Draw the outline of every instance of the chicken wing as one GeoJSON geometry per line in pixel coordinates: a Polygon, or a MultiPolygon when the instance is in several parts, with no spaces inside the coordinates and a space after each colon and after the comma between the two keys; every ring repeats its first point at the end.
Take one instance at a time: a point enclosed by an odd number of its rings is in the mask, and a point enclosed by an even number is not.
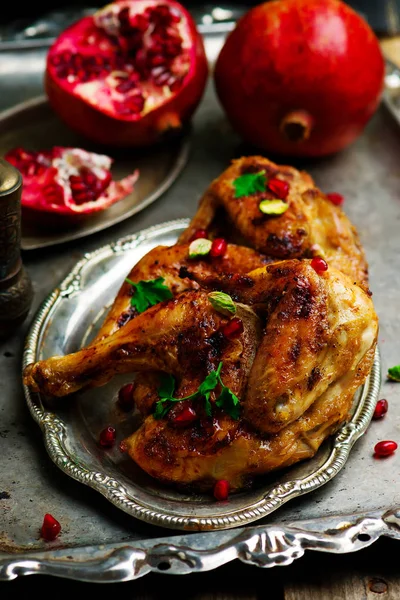
{"type": "Polygon", "coordinates": [[[309,174],[284,165],[278,165],[261,156],[251,156],[235,160],[219,177],[214,180],[201,199],[198,210],[187,229],[180,235],[180,242],[185,242],[199,229],[212,230],[215,235],[224,235],[227,240],[254,248],[268,256],[277,259],[299,258],[321,256],[332,266],[349,275],[352,280],[367,289],[368,285],[368,265],[356,230],[340,207],[333,204],[315,185],[309,174]],[[252,193],[246,196],[236,197],[234,183],[241,175],[265,172],[267,179],[276,178],[289,183],[289,191],[286,201],[289,207],[282,215],[265,215],[259,209],[260,200],[276,197],[267,187],[266,191],[252,193]]]}

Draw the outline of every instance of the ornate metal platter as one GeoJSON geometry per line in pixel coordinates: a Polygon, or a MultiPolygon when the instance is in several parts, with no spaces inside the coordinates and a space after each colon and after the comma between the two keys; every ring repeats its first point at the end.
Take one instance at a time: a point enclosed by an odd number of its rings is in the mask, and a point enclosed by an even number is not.
{"type": "MultiPolygon", "coordinates": [[[[138,469],[116,448],[112,451],[99,450],[96,440],[101,430],[111,424],[123,438],[135,429],[135,418],[119,411],[115,401],[122,382],[129,379],[119,377],[103,387],[83,393],[69,404],[65,402],[55,403],[52,408],[46,407],[39,396],[25,389],[25,394],[31,414],[43,430],[45,446],[51,458],[66,474],[98,491],[116,506],[132,516],[149,523],[178,530],[216,530],[227,529],[254,522],[276,510],[289,500],[308,493],[325,484],[338,474],[348,458],[353,444],[365,431],[370,421],[380,388],[380,363],[378,353],[367,383],[355,395],[353,413],[349,422],[332,437],[314,458],[286,471],[261,480],[253,490],[231,496],[229,502],[217,502],[209,496],[187,496],[160,485],[138,469]]],[[[103,318],[130,267],[154,245],[171,245],[187,224],[185,219],[156,226],[87,254],[75,267],[70,274],[45,300],[34,319],[27,338],[23,361],[24,365],[43,358],[72,352],[89,342],[103,318]]]]}
{"type": "MultiPolygon", "coordinates": [[[[178,138],[151,150],[108,152],[114,160],[112,169],[114,177],[118,180],[132,173],[135,169],[139,169],[139,178],[132,193],[109,208],[92,216],[90,220],[58,230],[47,226],[39,226],[26,219],[22,218],[22,233],[21,246],[23,250],[32,250],[72,241],[99,232],[133,216],[157,200],[175,181],[187,163],[190,143],[190,136],[188,130],[178,138]]],[[[13,108],[3,112],[0,116],[0,157],[13,147],[22,147],[34,150],[39,150],[59,146],[81,147],[87,150],[99,152],[98,148],[93,147],[67,128],[53,112],[44,95],[19,104],[13,108]]]]}

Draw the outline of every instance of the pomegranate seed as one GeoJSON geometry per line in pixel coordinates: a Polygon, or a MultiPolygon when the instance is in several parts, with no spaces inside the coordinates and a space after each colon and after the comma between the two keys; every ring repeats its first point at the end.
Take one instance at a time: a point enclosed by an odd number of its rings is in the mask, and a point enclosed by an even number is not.
{"type": "Polygon", "coordinates": [[[210,251],[210,256],[215,257],[222,257],[226,253],[227,247],[227,243],[225,239],[223,238],[215,238],[212,243],[212,245],[210,251]]]}
{"type": "Polygon", "coordinates": [[[204,229],[200,229],[196,231],[195,231],[193,235],[191,236],[190,241],[190,242],[195,240],[197,239],[201,239],[208,238],[208,234],[206,230],[204,229]]]}
{"type": "Polygon", "coordinates": [[[133,397],[134,383],[128,383],[121,387],[118,394],[118,402],[121,407],[125,410],[130,410],[133,406],[134,402],[133,397]]]}
{"type": "Polygon", "coordinates": [[[273,178],[268,181],[268,188],[280,199],[285,200],[288,195],[290,187],[287,182],[276,178],[273,178]]]}
{"type": "Polygon", "coordinates": [[[398,446],[399,445],[395,442],[390,440],[386,440],[377,443],[374,448],[375,455],[378,457],[384,457],[393,454],[396,450],[398,446]]]}
{"type": "Polygon", "coordinates": [[[125,441],[123,439],[119,444],[119,449],[121,453],[126,453],[128,449],[128,448],[125,441]]]}
{"type": "Polygon", "coordinates": [[[194,421],[198,418],[196,413],[194,409],[188,406],[183,408],[173,420],[173,423],[176,425],[186,426],[194,421]]]}
{"type": "Polygon", "coordinates": [[[110,426],[108,426],[108,427],[101,431],[99,439],[100,445],[104,447],[111,447],[114,445],[116,438],[116,431],[114,427],[110,426]]]}
{"type": "Polygon", "coordinates": [[[377,402],[373,416],[373,420],[377,420],[381,418],[387,413],[388,409],[388,403],[386,399],[382,399],[377,402]]]}
{"type": "Polygon", "coordinates": [[[43,520],[42,526],[40,531],[41,537],[47,541],[51,541],[55,539],[59,534],[61,530],[61,526],[59,522],[50,514],[46,513],[43,520]]]}
{"type": "Polygon", "coordinates": [[[344,202],[344,198],[341,194],[337,193],[330,193],[326,194],[326,196],[333,204],[339,206],[343,204],[344,202]]]}
{"type": "Polygon", "coordinates": [[[215,485],[213,491],[214,497],[218,500],[227,500],[229,493],[229,488],[230,486],[228,481],[226,480],[218,480],[215,485]]]}
{"type": "Polygon", "coordinates": [[[243,323],[240,318],[235,317],[229,321],[227,325],[222,328],[222,333],[226,338],[231,339],[236,337],[243,333],[244,329],[243,323]]]}
{"type": "Polygon", "coordinates": [[[317,274],[321,274],[327,270],[328,269],[328,265],[325,260],[320,257],[316,257],[311,260],[311,267],[315,270],[317,274]]]}

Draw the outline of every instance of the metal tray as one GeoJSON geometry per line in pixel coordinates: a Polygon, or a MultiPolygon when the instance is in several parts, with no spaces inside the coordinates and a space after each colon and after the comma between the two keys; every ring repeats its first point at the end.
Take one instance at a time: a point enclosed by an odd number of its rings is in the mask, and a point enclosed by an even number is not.
{"type": "MultiPolygon", "coordinates": [[[[313,491],[333,479],[343,467],[354,443],[366,431],[372,416],[380,388],[380,359],[377,351],[375,362],[366,383],[358,390],[354,400],[351,419],[322,447],[315,457],[280,473],[261,479],[252,490],[232,495],[229,502],[217,502],[208,495],[185,495],[158,483],[133,465],[131,460],[118,450],[118,442],[137,428],[138,424],[134,414],[129,416],[118,410],[116,401],[121,384],[131,380],[131,376],[114,378],[108,385],[86,392],[70,402],[58,402],[50,409],[38,394],[32,393],[25,386],[25,394],[30,412],[42,429],[46,448],[51,458],[66,474],[98,491],[116,506],[132,516],[149,523],[177,530],[223,530],[254,522],[280,508],[285,502],[313,491]],[[113,451],[100,450],[97,443],[99,432],[108,425],[114,426],[119,437],[113,451]]],[[[88,343],[96,333],[113,301],[117,291],[132,267],[152,246],[173,244],[188,224],[186,219],[162,224],[105,246],[85,256],[62,282],[45,300],[34,319],[26,341],[22,367],[50,356],[66,354],[77,350],[88,343]]]]}
{"type": "MultiPolygon", "coordinates": [[[[255,152],[242,144],[226,122],[211,82],[194,118],[191,151],[185,170],[172,188],[146,209],[112,227],[76,241],[23,253],[23,259],[34,283],[35,297],[30,317],[0,349],[0,378],[2,385],[0,406],[0,580],[10,580],[20,576],[39,573],[83,581],[120,582],[138,578],[150,572],[181,574],[210,570],[235,559],[261,568],[289,564],[309,550],[340,553],[358,551],[384,535],[400,539],[400,507],[399,452],[383,460],[373,458],[373,446],[381,439],[400,439],[399,385],[383,377],[380,395],[389,401],[389,414],[380,421],[373,421],[353,447],[349,459],[335,478],[308,494],[291,500],[255,524],[227,530],[196,533],[175,532],[131,517],[97,491],[66,475],[50,460],[43,443],[43,436],[28,410],[21,383],[21,359],[30,322],[42,303],[80,259],[98,248],[159,223],[193,216],[199,198],[212,179],[225,169],[231,159],[255,152]],[[46,511],[62,520],[63,531],[55,542],[43,543],[38,532],[46,511]]],[[[400,154],[400,130],[384,99],[382,106],[358,140],[346,150],[330,158],[312,161],[295,161],[294,166],[308,170],[322,190],[340,192],[346,197],[345,210],[358,229],[368,257],[373,298],[380,320],[379,342],[383,375],[391,365],[400,363],[400,335],[398,270],[400,205],[399,201],[400,179],[398,165],[400,154]]],[[[4,109],[42,93],[42,78],[46,48],[10,48],[1,52],[0,72],[8,93],[0,96],[0,108],[4,109]]],[[[212,63],[225,34],[206,37],[206,46],[212,63]]]]}
{"type": "MultiPolygon", "coordinates": [[[[171,186],[182,171],[187,162],[190,144],[190,132],[185,130],[178,138],[154,148],[134,151],[103,150],[115,159],[112,168],[113,176],[118,180],[139,169],[139,178],[132,193],[109,208],[94,215],[90,220],[58,230],[47,227],[42,227],[23,218],[21,246],[23,250],[31,250],[46,247],[79,239],[110,227],[133,216],[155,201],[171,186]]],[[[0,117],[0,157],[13,147],[22,147],[34,150],[46,149],[57,145],[64,146],[81,147],[87,150],[97,152],[102,151],[78,136],[67,128],[54,113],[49,105],[45,95],[19,104],[13,108],[3,112],[0,117]]]]}

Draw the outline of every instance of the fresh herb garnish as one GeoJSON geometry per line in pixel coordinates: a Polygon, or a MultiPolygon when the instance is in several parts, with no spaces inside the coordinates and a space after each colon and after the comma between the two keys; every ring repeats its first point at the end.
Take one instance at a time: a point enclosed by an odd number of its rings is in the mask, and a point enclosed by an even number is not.
{"type": "Polygon", "coordinates": [[[400,365],[398,365],[388,369],[388,377],[393,380],[399,382],[400,382],[400,365]]]}
{"type": "Polygon", "coordinates": [[[236,306],[231,297],[231,296],[223,292],[216,291],[208,294],[208,298],[210,302],[214,309],[223,314],[227,316],[231,316],[236,314],[236,306]]]}
{"type": "Polygon", "coordinates": [[[171,299],[173,295],[169,288],[164,283],[164,278],[160,277],[152,280],[143,280],[136,283],[127,278],[124,280],[127,282],[135,289],[134,294],[131,299],[131,304],[140,314],[148,308],[164,300],[171,299]]]}
{"type": "Polygon", "coordinates": [[[171,375],[163,374],[158,391],[160,400],[156,404],[155,412],[153,414],[154,419],[163,419],[172,407],[172,403],[197,398],[203,398],[205,403],[205,412],[209,417],[212,413],[212,406],[210,400],[211,393],[219,384],[222,388],[220,393],[216,400],[216,405],[230,415],[233,419],[237,420],[240,415],[240,402],[237,396],[226,386],[223,383],[220,375],[223,363],[221,361],[216,370],[209,373],[194,393],[183,398],[175,398],[173,395],[175,388],[175,380],[171,375]]]}
{"type": "Polygon", "coordinates": [[[235,188],[235,193],[234,197],[237,198],[250,195],[259,192],[264,192],[266,189],[267,178],[264,170],[260,171],[260,172],[252,174],[245,174],[240,176],[233,181],[233,184],[235,188]]]}

